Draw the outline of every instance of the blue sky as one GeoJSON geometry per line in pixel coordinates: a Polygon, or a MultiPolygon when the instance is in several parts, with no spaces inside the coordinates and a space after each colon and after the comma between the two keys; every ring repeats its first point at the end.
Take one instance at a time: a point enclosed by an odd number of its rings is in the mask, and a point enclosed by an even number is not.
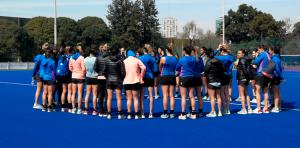
{"type": "MultiPolygon", "coordinates": [[[[174,17],[178,19],[179,27],[180,28],[188,22],[194,20],[197,24],[197,25],[205,30],[215,30],[215,20],[222,15],[221,4],[221,0],[156,0],[157,7],[159,11],[159,18],[170,17],[174,17]]],[[[270,13],[278,20],[282,20],[289,17],[294,22],[300,21],[300,0],[225,0],[225,8],[226,12],[230,9],[236,10],[240,4],[245,3],[251,5],[259,10],[270,13]]],[[[0,16],[7,16],[32,17],[37,16],[53,16],[53,0],[0,0],[0,16]]],[[[111,3],[111,0],[57,0],[58,6],[58,16],[65,16],[77,20],[86,16],[97,16],[103,18],[106,22],[107,5],[111,3]]]]}

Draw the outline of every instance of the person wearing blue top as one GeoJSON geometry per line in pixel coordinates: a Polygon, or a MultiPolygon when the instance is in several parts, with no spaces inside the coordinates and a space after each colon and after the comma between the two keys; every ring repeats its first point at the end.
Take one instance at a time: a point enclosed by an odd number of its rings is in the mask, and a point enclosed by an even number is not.
{"type": "Polygon", "coordinates": [[[46,109],[46,108],[48,109],[47,111],[50,112],[53,110],[54,110],[53,101],[53,95],[55,88],[56,74],[56,66],[53,56],[52,50],[46,50],[45,55],[45,59],[44,57],[41,63],[41,69],[43,69],[42,77],[44,85],[43,92],[43,98],[42,96],[43,102],[43,106],[42,111],[46,111],[46,109]],[[48,107],[47,105],[48,102],[48,107]]]}
{"type": "Polygon", "coordinates": [[[192,112],[190,118],[192,119],[196,119],[195,105],[194,90],[195,85],[194,84],[194,71],[196,67],[196,58],[190,54],[192,54],[193,47],[191,46],[185,46],[183,50],[183,55],[184,55],[178,62],[176,66],[176,71],[179,71],[180,81],[180,92],[182,97],[181,100],[181,113],[179,117],[177,117],[181,120],[185,120],[186,118],[186,94],[188,90],[189,97],[191,102],[192,112]]]}
{"type": "MultiPolygon", "coordinates": [[[[154,98],[157,99],[159,98],[159,91],[158,87],[160,80],[160,72],[158,71],[157,70],[154,74],[154,98]]],[[[160,47],[157,49],[157,53],[155,55],[156,63],[157,61],[157,67],[160,63],[161,58],[165,56],[165,53],[162,47],[160,47]]]]}
{"type": "Polygon", "coordinates": [[[223,109],[225,114],[230,114],[230,101],[229,88],[231,81],[232,75],[233,63],[234,61],[233,56],[229,55],[228,51],[229,49],[224,46],[223,46],[219,49],[220,53],[220,56],[215,56],[216,59],[222,62],[225,68],[225,71],[221,80],[221,93],[222,103],[223,109]]]}
{"type": "MultiPolygon", "coordinates": [[[[143,87],[140,94],[141,100],[140,99],[141,104],[142,104],[144,96],[144,92],[146,87],[148,88],[148,93],[150,101],[150,107],[149,118],[153,118],[153,96],[154,78],[154,73],[158,71],[158,67],[155,58],[151,55],[152,51],[152,47],[150,45],[146,44],[144,50],[144,55],[140,55],[139,58],[146,67],[146,72],[143,79],[144,82],[143,87]]],[[[142,118],[144,117],[144,113],[142,108],[141,110],[142,118]]],[[[140,54],[142,54],[141,52],[140,54]]]]}
{"type": "Polygon", "coordinates": [[[71,106],[71,95],[72,90],[71,77],[71,73],[69,69],[69,62],[71,57],[72,49],[70,46],[68,46],[60,52],[60,56],[58,58],[57,66],[56,71],[56,75],[57,83],[58,81],[62,88],[61,97],[61,111],[64,112],[65,112],[67,108],[68,108],[70,112],[71,106]],[[66,106],[66,102],[68,103],[66,106]]]}
{"type": "Polygon", "coordinates": [[[177,58],[174,56],[173,55],[173,51],[171,48],[167,47],[165,50],[166,52],[166,56],[162,57],[159,64],[160,74],[160,82],[163,94],[163,105],[164,111],[162,115],[161,114],[161,118],[165,119],[166,118],[173,118],[175,117],[174,112],[175,103],[174,96],[174,89],[176,84],[175,71],[176,66],[177,62],[177,58]],[[168,116],[168,95],[170,98],[170,113],[168,116]]]}
{"type": "Polygon", "coordinates": [[[268,92],[269,92],[268,86],[270,81],[270,78],[263,76],[262,72],[269,62],[270,58],[270,55],[265,51],[264,50],[264,46],[259,46],[258,49],[258,56],[252,62],[255,66],[256,67],[257,65],[257,71],[256,75],[257,75],[255,80],[256,82],[255,86],[256,88],[256,97],[257,107],[253,112],[258,114],[265,113],[269,113],[268,106],[268,100],[269,96],[268,92]],[[262,112],[261,107],[261,92],[262,88],[264,91],[264,100],[265,106],[262,112]]]}
{"type": "Polygon", "coordinates": [[[85,105],[85,109],[83,114],[87,116],[89,107],[88,109],[89,100],[91,92],[92,92],[93,96],[93,110],[92,115],[96,115],[98,114],[97,109],[97,94],[98,88],[97,83],[98,85],[98,78],[97,80],[98,73],[95,72],[94,67],[96,60],[96,56],[95,58],[96,53],[96,49],[93,48],[89,50],[89,56],[84,59],[84,63],[86,68],[86,88],[85,105]]]}
{"type": "Polygon", "coordinates": [[[32,77],[32,83],[33,85],[35,80],[37,85],[35,96],[35,99],[33,107],[35,109],[40,109],[43,107],[37,102],[39,102],[39,98],[43,85],[43,81],[41,77],[40,76],[40,71],[41,63],[43,59],[44,58],[45,58],[44,54],[45,50],[43,49],[41,49],[39,54],[34,57],[34,65],[32,77]]]}
{"type": "MultiPolygon", "coordinates": [[[[196,46],[195,49],[196,50],[193,50],[194,55],[196,59],[196,67],[194,71],[194,81],[196,93],[198,101],[198,113],[199,117],[202,116],[203,105],[202,92],[202,83],[203,77],[202,79],[204,72],[204,65],[203,60],[200,54],[201,54],[201,48],[196,46]]],[[[190,105],[190,110],[192,110],[191,107],[190,105]]]]}
{"type": "Polygon", "coordinates": [[[280,56],[280,49],[278,48],[269,48],[269,52],[272,56],[271,58],[272,60],[275,64],[275,69],[273,75],[273,80],[272,78],[270,85],[271,83],[271,91],[273,95],[273,99],[274,106],[271,110],[271,112],[275,113],[279,113],[280,112],[281,104],[280,86],[281,79],[282,81],[283,79],[283,70],[281,61],[280,56]]]}

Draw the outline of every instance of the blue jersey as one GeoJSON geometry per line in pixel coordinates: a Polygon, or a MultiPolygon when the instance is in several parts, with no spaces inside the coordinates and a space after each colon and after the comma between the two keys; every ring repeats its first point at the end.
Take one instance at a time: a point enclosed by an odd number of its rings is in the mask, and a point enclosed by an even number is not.
{"type": "Polygon", "coordinates": [[[196,67],[196,58],[193,56],[185,56],[181,58],[178,62],[176,66],[176,71],[177,71],[181,72],[179,73],[180,77],[194,77],[194,71],[196,67]]]}
{"type": "Polygon", "coordinates": [[[51,58],[44,58],[42,61],[41,65],[41,69],[44,71],[41,73],[41,77],[43,78],[43,80],[49,81],[47,80],[55,81],[56,79],[55,80],[56,76],[55,78],[56,66],[55,61],[51,58]]]}
{"type": "Polygon", "coordinates": [[[262,72],[263,68],[265,68],[269,61],[268,56],[269,56],[267,52],[264,51],[258,55],[252,63],[253,64],[259,66],[257,69],[257,76],[262,76],[262,72]]]}
{"type": "Polygon", "coordinates": [[[144,78],[148,78],[153,79],[154,77],[154,73],[157,72],[158,72],[158,66],[154,57],[149,54],[145,54],[139,57],[139,58],[146,67],[146,72],[144,76],[144,78]]]}
{"type": "Polygon", "coordinates": [[[233,64],[234,60],[233,56],[232,56],[228,54],[227,55],[215,56],[216,59],[222,62],[225,68],[225,70],[224,74],[228,75],[232,75],[233,64]]]}
{"type": "Polygon", "coordinates": [[[202,56],[198,57],[198,61],[196,61],[196,68],[194,70],[194,76],[197,77],[201,77],[201,76],[204,72],[204,65],[202,57],[200,57],[202,56]]]}
{"type": "Polygon", "coordinates": [[[282,75],[283,70],[281,60],[279,55],[278,54],[274,54],[276,55],[273,55],[271,59],[272,59],[272,60],[275,64],[275,70],[273,74],[274,76],[279,78],[282,79],[283,79],[283,73],[282,75]]]}
{"type": "Polygon", "coordinates": [[[34,62],[33,75],[32,74],[33,77],[39,75],[40,71],[41,63],[44,57],[44,55],[40,54],[38,54],[38,55],[34,57],[34,62]]]}
{"type": "Polygon", "coordinates": [[[165,62],[162,68],[161,75],[162,76],[175,76],[175,71],[177,62],[177,58],[174,56],[165,56],[163,57],[165,60],[165,62]]]}

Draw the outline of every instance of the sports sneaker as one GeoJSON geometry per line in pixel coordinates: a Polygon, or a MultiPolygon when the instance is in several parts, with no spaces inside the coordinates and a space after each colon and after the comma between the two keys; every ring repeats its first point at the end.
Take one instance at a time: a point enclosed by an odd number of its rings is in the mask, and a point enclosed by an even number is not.
{"type": "Polygon", "coordinates": [[[129,120],[133,118],[132,117],[130,114],[127,116],[127,120],[128,118],[129,120]]]}
{"type": "Polygon", "coordinates": [[[135,115],[135,118],[136,120],[140,118],[139,117],[138,115],[135,115]]]}
{"type": "Polygon", "coordinates": [[[256,114],[262,114],[262,110],[258,108],[257,108],[253,110],[253,113],[256,114]]]}
{"type": "Polygon", "coordinates": [[[257,103],[256,99],[255,98],[250,101],[252,103],[257,103]]]}
{"type": "Polygon", "coordinates": [[[68,113],[71,113],[72,111],[72,109],[68,109],[68,113]]]}
{"type": "Polygon", "coordinates": [[[185,115],[187,116],[185,117],[190,118],[191,114],[192,113],[189,113],[185,115]]]}
{"type": "Polygon", "coordinates": [[[275,107],[273,108],[272,108],[271,112],[274,113],[279,113],[280,112],[279,108],[275,107]]]}
{"type": "Polygon", "coordinates": [[[237,114],[244,115],[248,114],[247,113],[246,109],[241,109],[241,110],[237,112],[237,114]]]}
{"type": "Polygon", "coordinates": [[[88,110],[84,110],[83,114],[86,115],[88,115],[88,110]]]}
{"type": "Polygon", "coordinates": [[[47,106],[46,105],[42,105],[42,110],[44,113],[47,109],[47,106]]]}
{"type": "Polygon", "coordinates": [[[222,115],[223,117],[222,112],[218,112],[218,117],[222,117],[222,115]]]}
{"type": "Polygon", "coordinates": [[[71,112],[73,114],[77,113],[76,112],[76,108],[73,108],[71,112]]]}
{"type": "Polygon", "coordinates": [[[232,112],[228,109],[227,109],[224,114],[226,115],[230,115],[231,113],[232,112]]]}
{"type": "Polygon", "coordinates": [[[154,118],[153,117],[153,114],[151,112],[148,117],[150,119],[154,118]]]}
{"type": "Polygon", "coordinates": [[[42,105],[38,104],[34,104],[33,107],[33,109],[42,109],[42,105]]]}
{"type": "Polygon", "coordinates": [[[205,96],[201,99],[208,101],[210,99],[206,96],[205,96]]]}
{"type": "Polygon", "coordinates": [[[269,109],[263,109],[263,113],[268,114],[270,113],[269,109]]]}
{"type": "Polygon", "coordinates": [[[248,114],[252,114],[253,112],[253,111],[250,107],[248,110],[248,114]]]}
{"type": "Polygon", "coordinates": [[[236,102],[240,102],[241,100],[239,96],[237,99],[235,99],[236,102]]]}
{"type": "Polygon", "coordinates": [[[195,114],[191,114],[189,118],[192,119],[197,119],[197,115],[195,114]]]}
{"type": "Polygon", "coordinates": [[[205,116],[208,117],[213,117],[211,118],[217,117],[216,112],[210,112],[210,113],[205,116]]]}
{"type": "Polygon", "coordinates": [[[95,110],[93,110],[92,115],[95,116],[99,113],[95,110]]]}
{"type": "Polygon", "coordinates": [[[181,114],[180,115],[178,118],[180,120],[186,120],[187,119],[186,116],[187,115],[181,114]]]}
{"type": "Polygon", "coordinates": [[[118,118],[119,120],[124,119],[124,116],[122,114],[118,114],[118,118]]]}
{"type": "Polygon", "coordinates": [[[145,115],[143,114],[141,114],[141,118],[144,119],[145,119],[145,115]]]}
{"type": "Polygon", "coordinates": [[[158,95],[153,97],[155,98],[153,99],[159,99],[160,96],[158,95]]]}
{"type": "Polygon", "coordinates": [[[61,108],[61,112],[66,112],[66,109],[65,108],[61,108]]]}
{"type": "Polygon", "coordinates": [[[161,116],[162,119],[166,119],[170,116],[167,114],[163,113],[161,116]]]}
{"type": "Polygon", "coordinates": [[[175,113],[174,115],[173,113],[169,115],[171,119],[175,118],[175,113]]]}
{"type": "Polygon", "coordinates": [[[111,114],[108,114],[107,116],[107,120],[108,118],[109,120],[112,118],[111,114]]]}
{"type": "Polygon", "coordinates": [[[80,109],[78,109],[77,112],[77,114],[82,114],[82,110],[80,109]]]}

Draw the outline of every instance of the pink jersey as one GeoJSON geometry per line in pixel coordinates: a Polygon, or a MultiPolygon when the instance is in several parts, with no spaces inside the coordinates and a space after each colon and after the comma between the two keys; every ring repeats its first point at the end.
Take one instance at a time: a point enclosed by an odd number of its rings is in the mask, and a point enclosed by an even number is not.
{"type": "Polygon", "coordinates": [[[141,82],[142,79],[145,73],[146,69],[145,65],[137,58],[130,56],[124,60],[125,69],[126,71],[126,75],[124,79],[123,84],[135,84],[141,82]]]}
{"type": "Polygon", "coordinates": [[[86,72],[86,68],[84,62],[84,58],[83,56],[79,56],[81,57],[77,57],[79,58],[75,60],[71,58],[69,64],[69,69],[72,73],[72,78],[77,79],[85,79],[86,72]]]}

